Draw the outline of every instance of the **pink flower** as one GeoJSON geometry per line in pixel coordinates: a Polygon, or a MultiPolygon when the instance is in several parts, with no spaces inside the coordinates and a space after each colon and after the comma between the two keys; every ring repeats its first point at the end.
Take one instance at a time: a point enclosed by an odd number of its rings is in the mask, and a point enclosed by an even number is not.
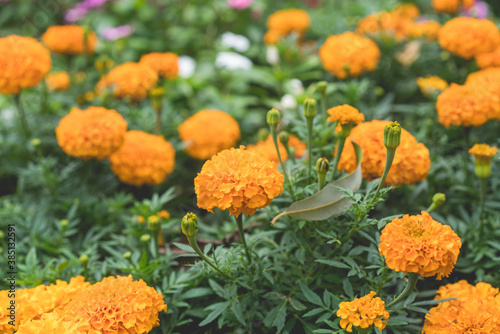
{"type": "Polygon", "coordinates": [[[227,0],[227,4],[232,8],[240,10],[246,9],[248,7],[252,4],[253,0],[227,0]]]}

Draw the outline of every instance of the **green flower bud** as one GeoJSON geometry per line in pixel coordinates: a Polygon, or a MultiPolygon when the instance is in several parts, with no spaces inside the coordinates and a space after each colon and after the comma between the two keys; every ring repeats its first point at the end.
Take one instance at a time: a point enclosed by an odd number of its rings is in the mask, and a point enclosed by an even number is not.
{"type": "Polygon", "coordinates": [[[325,81],[321,81],[317,83],[316,87],[318,92],[322,93],[320,94],[325,94],[328,86],[328,83],[325,81]]]}
{"type": "Polygon", "coordinates": [[[289,133],[286,131],[280,131],[278,135],[278,138],[281,143],[286,146],[288,145],[289,139],[289,133]]]}
{"type": "Polygon", "coordinates": [[[489,160],[478,159],[476,158],[474,162],[475,166],[475,173],[477,177],[481,179],[485,178],[489,178],[491,174],[491,159],[489,160]]]}
{"type": "Polygon", "coordinates": [[[152,231],[158,231],[160,228],[159,218],[155,215],[151,216],[149,216],[147,221],[148,223],[148,228],[152,231]]]}
{"type": "Polygon", "coordinates": [[[396,122],[392,122],[388,124],[387,124],[384,129],[384,145],[385,145],[387,149],[393,149],[397,148],[400,144],[401,136],[401,126],[396,122]]]}
{"type": "Polygon", "coordinates": [[[354,125],[353,123],[349,123],[347,124],[341,124],[341,131],[336,133],[339,138],[347,138],[350,134],[354,125]]]}
{"type": "Polygon", "coordinates": [[[261,128],[258,132],[257,136],[259,141],[264,141],[268,138],[269,134],[269,131],[267,129],[263,128],[261,128]]]}
{"type": "Polygon", "coordinates": [[[143,243],[149,243],[151,239],[151,236],[148,234],[143,234],[142,236],[141,234],[140,241],[143,243]]]}
{"type": "Polygon", "coordinates": [[[193,237],[197,234],[198,230],[198,221],[197,216],[193,213],[187,213],[183,218],[181,223],[181,227],[182,231],[188,238],[193,237]]]}
{"type": "Polygon", "coordinates": [[[443,193],[436,193],[432,198],[433,205],[434,203],[436,207],[440,206],[444,204],[446,200],[446,195],[443,193]]]}
{"type": "Polygon", "coordinates": [[[0,230],[0,239],[3,239],[4,237],[4,232],[0,230]]]}
{"type": "Polygon", "coordinates": [[[330,166],[329,162],[326,158],[322,157],[318,159],[316,165],[316,169],[319,174],[325,174],[330,170],[330,166]]]}
{"type": "Polygon", "coordinates": [[[61,221],[59,222],[61,227],[64,228],[66,228],[69,224],[69,220],[65,219],[61,219],[63,220],[59,220],[61,221]]]}
{"type": "Polygon", "coordinates": [[[131,258],[132,254],[130,251],[126,251],[128,252],[123,253],[123,258],[128,260],[129,259],[131,258]]]}
{"type": "Polygon", "coordinates": [[[86,267],[88,263],[89,259],[90,258],[86,255],[84,254],[80,256],[79,259],[80,262],[83,267],[86,267]]]}
{"type": "Polygon", "coordinates": [[[303,105],[303,111],[306,118],[314,118],[317,114],[317,103],[314,99],[308,98],[306,98],[303,105]]]}
{"type": "Polygon", "coordinates": [[[39,138],[35,138],[31,140],[31,145],[37,147],[35,146],[39,146],[41,144],[41,140],[39,138]]]}
{"type": "Polygon", "coordinates": [[[269,110],[266,117],[267,123],[270,127],[276,127],[280,122],[280,113],[277,109],[273,108],[274,109],[269,110]]]}
{"type": "Polygon", "coordinates": [[[150,100],[153,107],[156,111],[160,111],[162,108],[163,102],[162,98],[164,94],[164,88],[162,87],[155,87],[150,90],[149,93],[150,100]]]}

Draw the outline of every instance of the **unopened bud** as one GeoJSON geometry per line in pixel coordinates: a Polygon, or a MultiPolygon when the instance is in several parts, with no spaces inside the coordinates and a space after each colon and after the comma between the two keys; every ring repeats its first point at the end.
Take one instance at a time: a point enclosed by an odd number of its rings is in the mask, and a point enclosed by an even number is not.
{"type": "Polygon", "coordinates": [[[263,128],[262,128],[258,131],[257,136],[259,141],[264,141],[268,138],[269,134],[269,131],[267,129],[263,128]]]}
{"type": "Polygon", "coordinates": [[[61,219],[63,220],[59,220],[61,221],[59,222],[61,227],[66,228],[69,224],[69,220],[65,219],[61,219]]]}
{"type": "Polygon", "coordinates": [[[148,223],[148,228],[152,231],[158,231],[160,228],[159,218],[155,215],[151,216],[149,216],[147,221],[148,223]]]}
{"type": "Polygon", "coordinates": [[[280,113],[277,109],[273,108],[274,109],[269,110],[266,117],[267,123],[270,127],[274,127],[275,128],[280,122],[280,117],[281,119],[280,113]]]}
{"type": "Polygon", "coordinates": [[[303,105],[303,111],[306,118],[314,118],[317,114],[317,103],[314,99],[308,98],[306,98],[303,105]]]}
{"type": "Polygon", "coordinates": [[[156,111],[160,111],[162,108],[163,104],[163,100],[162,100],[164,93],[164,88],[162,87],[155,87],[149,91],[150,100],[153,107],[156,111]]]}
{"type": "Polygon", "coordinates": [[[126,251],[128,252],[123,253],[123,258],[128,260],[129,259],[131,258],[132,254],[130,251],[126,251]]]}
{"type": "Polygon", "coordinates": [[[148,234],[143,234],[142,236],[141,234],[140,241],[143,243],[149,243],[151,239],[151,236],[148,234]]]}
{"type": "Polygon", "coordinates": [[[327,89],[328,83],[325,81],[321,81],[317,83],[316,87],[318,92],[322,93],[320,94],[325,94],[327,89]]]}
{"type": "Polygon", "coordinates": [[[387,124],[384,129],[384,144],[387,149],[393,149],[397,148],[400,144],[401,136],[401,126],[396,122],[392,122],[388,124],[387,124]]]}
{"type": "Polygon", "coordinates": [[[80,256],[79,259],[80,262],[83,267],[86,267],[88,263],[89,259],[90,258],[86,255],[84,254],[80,256]]]}
{"type": "Polygon", "coordinates": [[[41,144],[41,140],[39,138],[35,138],[31,140],[31,145],[37,147],[35,146],[39,146],[41,144]]]}
{"type": "Polygon", "coordinates": [[[437,193],[432,197],[432,201],[435,206],[438,207],[444,204],[446,200],[446,195],[443,193],[437,193]]]}
{"type": "Polygon", "coordinates": [[[317,160],[316,167],[317,172],[321,174],[325,174],[330,170],[330,166],[329,162],[326,158],[322,157],[317,160]]]}
{"type": "Polygon", "coordinates": [[[198,230],[198,221],[197,216],[193,213],[187,213],[183,218],[181,223],[181,227],[183,234],[185,234],[188,238],[193,237],[197,234],[198,230]]]}
{"type": "Polygon", "coordinates": [[[288,145],[289,139],[289,133],[286,131],[280,131],[278,135],[278,138],[281,143],[286,146],[288,145]]]}

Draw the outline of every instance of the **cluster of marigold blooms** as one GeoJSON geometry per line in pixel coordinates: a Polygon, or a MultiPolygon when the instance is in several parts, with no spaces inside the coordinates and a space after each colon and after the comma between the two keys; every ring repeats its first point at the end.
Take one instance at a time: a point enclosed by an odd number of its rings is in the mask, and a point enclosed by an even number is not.
{"type": "Polygon", "coordinates": [[[68,282],[57,280],[55,284],[38,286],[30,289],[16,289],[15,327],[8,323],[11,321],[9,310],[6,308],[10,305],[9,290],[0,291],[0,332],[7,334],[13,333],[26,334],[36,333],[53,334],[67,334],[86,333],[90,334],[107,333],[148,333],[155,327],[159,325],[159,312],[166,311],[167,307],[161,294],[141,280],[135,281],[129,276],[106,277],[102,281],[92,285],[81,276],[74,277],[68,282]]]}

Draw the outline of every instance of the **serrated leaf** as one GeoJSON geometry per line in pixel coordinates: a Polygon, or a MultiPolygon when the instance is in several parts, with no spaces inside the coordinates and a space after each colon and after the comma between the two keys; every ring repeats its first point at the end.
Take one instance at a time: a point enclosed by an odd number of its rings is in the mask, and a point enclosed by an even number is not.
{"type": "Polygon", "coordinates": [[[351,269],[351,267],[345,264],[338,261],[333,260],[329,260],[319,259],[314,262],[322,263],[333,267],[344,269],[351,269]]]}
{"type": "Polygon", "coordinates": [[[224,298],[225,298],[226,293],[224,289],[217,283],[214,280],[210,279],[209,280],[209,284],[212,289],[219,297],[224,298]]]}
{"type": "Polygon", "coordinates": [[[295,254],[296,257],[298,261],[302,264],[304,264],[305,258],[305,250],[304,248],[300,248],[295,254]]]}
{"type": "Polygon", "coordinates": [[[232,303],[232,309],[238,321],[244,326],[246,326],[245,318],[243,315],[242,307],[241,306],[241,302],[235,299],[232,303]]]}
{"type": "Polygon", "coordinates": [[[353,299],[354,297],[353,288],[349,280],[350,279],[346,279],[348,278],[344,279],[343,284],[344,291],[349,298],[353,299]]]}
{"type": "Polygon", "coordinates": [[[307,317],[316,315],[317,314],[321,313],[325,311],[324,308],[316,308],[312,310],[303,315],[303,317],[307,317]]]}
{"type": "Polygon", "coordinates": [[[324,307],[323,301],[321,299],[317,294],[302,283],[300,283],[300,287],[306,299],[310,302],[316,305],[324,307]]]}
{"type": "Polygon", "coordinates": [[[206,296],[211,294],[212,293],[212,289],[204,287],[199,287],[201,288],[194,288],[189,290],[183,294],[182,293],[181,299],[185,299],[196,298],[206,296]]]}
{"type": "Polygon", "coordinates": [[[210,306],[205,309],[210,309],[214,310],[198,325],[201,327],[206,325],[212,322],[229,307],[230,303],[229,301],[225,301],[227,302],[222,302],[210,305],[210,306]]]}
{"type": "Polygon", "coordinates": [[[339,188],[345,189],[349,191],[356,191],[360,186],[362,181],[361,166],[362,157],[361,148],[356,143],[352,142],[355,150],[358,166],[356,170],[351,174],[339,180],[329,183],[320,191],[308,198],[293,203],[283,212],[275,217],[271,222],[272,226],[281,217],[286,215],[314,221],[327,219],[333,216],[339,215],[345,212],[348,207],[352,204],[352,200],[339,188]]]}
{"type": "Polygon", "coordinates": [[[277,329],[277,333],[281,332],[285,324],[286,316],[286,306],[287,300],[285,300],[285,301],[273,308],[268,314],[264,320],[264,323],[266,327],[276,327],[277,329]]]}
{"type": "Polygon", "coordinates": [[[274,285],[274,280],[270,273],[266,271],[263,271],[263,276],[272,284],[270,285],[274,285]]]}

